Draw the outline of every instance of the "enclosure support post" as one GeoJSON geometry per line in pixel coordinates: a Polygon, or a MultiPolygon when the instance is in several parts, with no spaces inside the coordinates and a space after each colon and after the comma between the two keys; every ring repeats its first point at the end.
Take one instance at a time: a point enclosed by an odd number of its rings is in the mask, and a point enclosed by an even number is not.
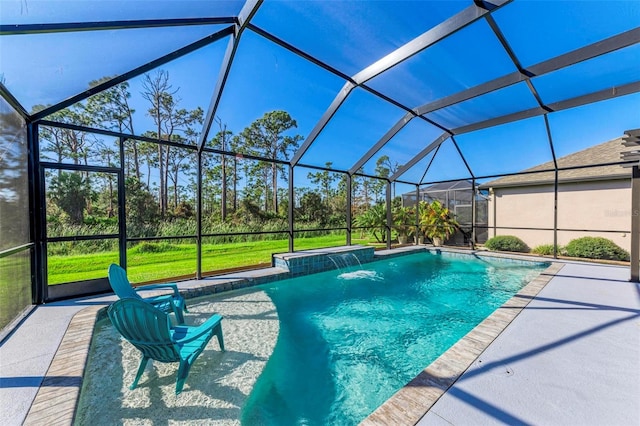
{"type": "Polygon", "coordinates": [[[295,200],[294,187],[294,167],[291,165],[289,165],[289,178],[288,182],[289,186],[288,197],[288,223],[289,245],[289,252],[294,252],[294,204],[295,200]]]}
{"type": "Polygon", "coordinates": [[[632,169],[632,180],[631,187],[632,191],[631,204],[631,242],[630,259],[631,281],[636,282],[640,282],[640,165],[635,165],[632,169]]]}
{"type": "Polygon", "coordinates": [[[44,225],[44,218],[41,204],[39,160],[39,143],[38,128],[37,124],[27,123],[28,163],[29,188],[31,193],[30,202],[31,230],[31,240],[34,244],[32,254],[31,270],[32,274],[32,302],[35,304],[40,304],[44,302],[46,297],[45,278],[45,269],[42,240],[44,225]]]}
{"type": "Polygon", "coordinates": [[[558,198],[559,176],[559,172],[556,166],[554,177],[554,214],[553,221],[554,219],[553,232],[553,254],[555,260],[558,256],[557,243],[558,245],[558,198]]]}
{"type": "Polygon", "coordinates": [[[391,199],[391,185],[390,181],[387,181],[386,188],[386,248],[391,250],[391,231],[392,222],[391,199]]]}
{"type": "Polygon", "coordinates": [[[497,221],[496,223],[497,217],[497,194],[496,194],[494,189],[490,187],[489,192],[490,196],[492,200],[493,209],[492,213],[493,221],[493,237],[497,236],[497,221]]]}
{"type": "Polygon", "coordinates": [[[477,215],[476,212],[476,180],[472,178],[472,183],[471,206],[471,244],[470,244],[473,249],[475,249],[475,244],[477,243],[476,226],[477,215]]]}
{"type": "Polygon", "coordinates": [[[202,150],[198,150],[197,153],[197,204],[196,219],[197,223],[196,238],[196,279],[202,279],[202,203],[202,172],[203,174],[202,165],[202,150]]]}
{"type": "Polygon", "coordinates": [[[346,245],[352,245],[352,175],[348,173],[346,175],[346,222],[347,228],[346,245]]]}
{"type": "Polygon", "coordinates": [[[416,229],[415,236],[416,234],[415,244],[417,245],[419,244],[419,240],[422,235],[421,236],[420,221],[420,185],[416,183],[416,205],[415,209],[416,213],[415,222],[416,229]]]}
{"type": "Polygon", "coordinates": [[[127,243],[126,220],[125,173],[125,149],[124,145],[127,138],[119,137],[119,144],[120,166],[117,183],[118,189],[118,213],[119,235],[119,262],[121,267],[126,269],[127,265],[127,243]]]}

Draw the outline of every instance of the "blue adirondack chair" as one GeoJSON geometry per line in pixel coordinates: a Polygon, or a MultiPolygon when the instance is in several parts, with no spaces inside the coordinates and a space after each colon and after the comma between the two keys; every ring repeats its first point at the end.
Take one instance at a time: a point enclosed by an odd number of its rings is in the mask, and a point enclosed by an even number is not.
{"type": "Polygon", "coordinates": [[[127,277],[126,271],[121,266],[114,264],[110,264],[108,271],[108,276],[111,288],[120,299],[131,298],[142,300],[149,303],[165,312],[173,312],[179,324],[184,324],[183,312],[188,312],[185,301],[178,291],[176,284],[172,283],[158,284],[154,284],[137,287],[138,290],[165,289],[173,289],[173,294],[142,298],[138,293],[131,285],[127,277]]]}
{"type": "Polygon", "coordinates": [[[142,352],[142,358],[135,379],[129,389],[135,389],[149,359],[165,363],[180,362],[176,382],[176,395],[181,392],[191,367],[212,337],[216,334],[221,350],[225,351],[221,324],[222,316],[215,314],[204,323],[198,326],[172,326],[168,314],[139,299],[128,298],[118,300],[108,307],[108,315],[112,323],[122,336],[142,352]]]}

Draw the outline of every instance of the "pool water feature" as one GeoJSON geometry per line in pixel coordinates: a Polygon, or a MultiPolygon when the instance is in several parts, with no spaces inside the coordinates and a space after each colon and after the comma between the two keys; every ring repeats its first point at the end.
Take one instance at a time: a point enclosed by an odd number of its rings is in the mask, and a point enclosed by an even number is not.
{"type": "Polygon", "coordinates": [[[366,264],[360,268],[346,271],[342,269],[277,282],[261,286],[276,307],[280,324],[278,339],[275,348],[242,409],[241,422],[248,425],[317,424],[354,425],[358,423],[536,276],[548,265],[543,263],[514,262],[498,259],[468,256],[460,257],[424,252],[366,264]]]}

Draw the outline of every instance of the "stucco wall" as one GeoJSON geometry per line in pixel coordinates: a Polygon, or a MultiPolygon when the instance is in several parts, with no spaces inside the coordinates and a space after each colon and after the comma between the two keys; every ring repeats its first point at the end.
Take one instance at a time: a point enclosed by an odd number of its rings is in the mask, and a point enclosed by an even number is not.
{"type": "MultiPolygon", "coordinates": [[[[600,236],[610,239],[626,250],[630,250],[631,198],[630,180],[571,183],[560,184],[558,195],[558,229],[569,229],[577,231],[558,231],[558,241],[559,245],[566,245],[570,240],[583,236],[600,236]],[[582,230],[602,230],[619,232],[586,232],[582,230]]],[[[489,236],[500,235],[516,235],[533,248],[539,244],[553,244],[553,232],[516,229],[494,229],[493,226],[521,228],[546,228],[553,229],[553,216],[554,196],[553,185],[495,188],[489,199],[489,236]]]]}

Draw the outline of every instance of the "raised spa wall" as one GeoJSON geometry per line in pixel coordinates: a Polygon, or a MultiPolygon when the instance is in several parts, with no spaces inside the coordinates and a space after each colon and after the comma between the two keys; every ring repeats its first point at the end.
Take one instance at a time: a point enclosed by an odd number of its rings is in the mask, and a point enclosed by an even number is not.
{"type": "Polygon", "coordinates": [[[272,266],[288,270],[291,277],[295,277],[305,275],[352,266],[360,264],[368,263],[374,260],[374,248],[362,246],[351,246],[347,247],[339,247],[326,249],[310,250],[302,252],[274,254],[272,257],[272,266]]]}

